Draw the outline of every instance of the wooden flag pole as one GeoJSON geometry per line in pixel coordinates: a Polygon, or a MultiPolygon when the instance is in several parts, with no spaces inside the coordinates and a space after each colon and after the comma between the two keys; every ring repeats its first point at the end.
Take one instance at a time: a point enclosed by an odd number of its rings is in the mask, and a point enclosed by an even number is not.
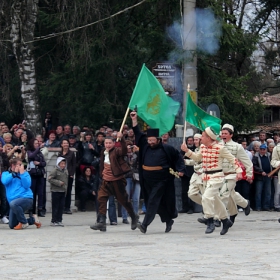
{"type": "MultiPolygon", "coordinates": [[[[125,114],[124,118],[119,131],[122,132],[123,128],[125,123],[130,109],[128,108],[130,107],[128,107],[125,114]]],[[[117,137],[117,142],[120,141],[119,137],[118,139],[117,137]]]]}
{"type": "MultiPolygon", "coordinates": [[[[185,119],[184,126],[183,139],[183,143],[185,143],[186,133],[187,123],[185,119]]],[[[187,93],[189,93],[190,89],[190,85],[188,83],[187,89],[187,93]]],[[[188,96],[186,96],[186,116],[187,114],[187,104],[188,96]]]]}

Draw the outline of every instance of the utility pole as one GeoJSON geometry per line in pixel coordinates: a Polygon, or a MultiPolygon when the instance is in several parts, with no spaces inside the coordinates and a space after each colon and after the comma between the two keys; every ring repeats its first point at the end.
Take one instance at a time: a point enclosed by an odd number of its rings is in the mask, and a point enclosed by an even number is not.
{"type": "Polygon", "coordinates": [[[185,120],[186,110],[186,95],[188,84],[190,85],[190,90],[194,101],[197,102],[197,96],[196,92],[197,88],[197,61],[196,50],[197,46],[196,39],[196,15],[195,11],[196,5],[196,0],[182,0],[182,15],[183,19],[182,20],[183,24],[182,29],[182,38],[183,50],[187,53],[187,57],[183,65],[182,77],[183,91],[183,120],[185,120]]]}

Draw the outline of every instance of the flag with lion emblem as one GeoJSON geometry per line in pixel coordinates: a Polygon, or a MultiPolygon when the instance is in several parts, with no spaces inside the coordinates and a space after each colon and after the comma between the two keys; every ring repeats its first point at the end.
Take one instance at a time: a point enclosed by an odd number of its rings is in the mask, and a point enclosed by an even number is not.
{"type": "Polygon", "coordinates": [[[180,107],[180,103],[167,96],[161,84],[160,83],[144,64],[143,65],[141,71],[138,78],[128,107],[133,110],[137,104],[137,112],[140,118],[146,122],[151,128],[159,128],[161,135],[171,130],[174,124],[174,121],[180,107]]]}

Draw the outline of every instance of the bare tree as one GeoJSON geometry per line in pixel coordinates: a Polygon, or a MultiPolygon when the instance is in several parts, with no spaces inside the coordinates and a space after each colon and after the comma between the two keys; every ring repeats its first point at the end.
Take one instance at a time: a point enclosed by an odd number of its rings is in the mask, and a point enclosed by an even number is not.
{"type": "Polygon", "coordinates": [[[29,129],[30,129],[35,133],[41,132],[41,128],[42,126],[40,120],[39,107],[36,81],[35,62],[33,54],[33,46],[32,42],[34,35],[35,24],[37,19],[38,7],[38,0],[13,0],[11,6],[11,26],[10,37],[14,54],[17,62],[21,86],[21,94],[23,105],[24,116],[29,129]]]}

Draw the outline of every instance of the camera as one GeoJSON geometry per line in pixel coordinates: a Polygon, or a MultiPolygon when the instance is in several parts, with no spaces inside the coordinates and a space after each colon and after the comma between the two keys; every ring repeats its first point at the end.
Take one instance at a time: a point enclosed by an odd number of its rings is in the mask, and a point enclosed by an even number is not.
{"type": "Polygon", "coordinates": [[[18,147],[20,148],[18,149],[23,149],[25,147],[22,145],[18,147]]]}

